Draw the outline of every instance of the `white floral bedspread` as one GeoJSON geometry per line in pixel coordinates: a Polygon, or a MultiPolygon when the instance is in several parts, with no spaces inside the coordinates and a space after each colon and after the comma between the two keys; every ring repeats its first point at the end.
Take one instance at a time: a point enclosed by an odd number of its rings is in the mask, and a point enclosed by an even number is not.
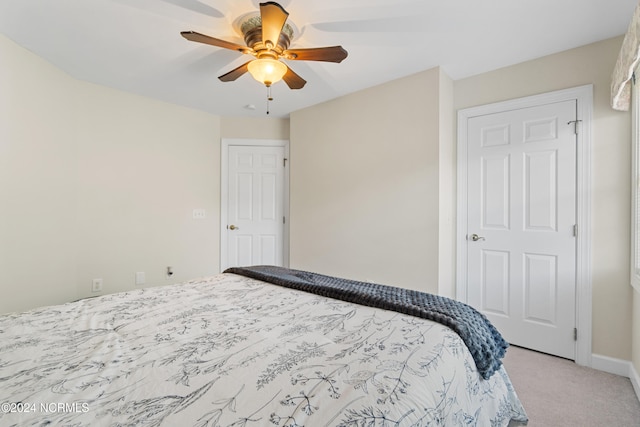
{"type": "Polygon", "coordinates": [[[488,380],[482,380],[465,345],[451,329],[431,321],[309,294],[231,274],[222,274],[201,280],[110,295],[0,317],[0,426],[72,425],[77,426],[382,426],[506,426],[511,420],[526,422],[526,416],[503,367],[488,380]]]}

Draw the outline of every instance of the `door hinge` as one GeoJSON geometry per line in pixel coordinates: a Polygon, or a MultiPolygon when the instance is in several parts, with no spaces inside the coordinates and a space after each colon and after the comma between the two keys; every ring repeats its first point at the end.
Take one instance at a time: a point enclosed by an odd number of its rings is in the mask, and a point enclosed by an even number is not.
{"type": "Polygon", "coordinates": [[[577,328],[574,328],[573,333],[574,342],[575,341],[577,341],[578,336],[578,332],[577,328]]]}
{"type": "Polygon", "coordinates": [[[286,222],[286,220],[284,216],[283,217],[283,224],[287,223],[286,222]]]}
{"type": "Polygon", "coordinates": [[[574,224],[573,229],[573,236],[576,237],[577,237],[578,232],[578,228],[577,224],[574,224]]]}
{"type": "Polygon", "coordinates": [[[283,158],[283,167],[286,167],[286,163],[288,159],[287,158],[283,158]]]}
{"type": "Polygon", "coordinates": [[[569,125],[573,123],[574,125],[574,134],[578,135],[578,123],[583,121],[581,120],[577,119],[572,121],[567,122],[568,126],[569,125]]]}

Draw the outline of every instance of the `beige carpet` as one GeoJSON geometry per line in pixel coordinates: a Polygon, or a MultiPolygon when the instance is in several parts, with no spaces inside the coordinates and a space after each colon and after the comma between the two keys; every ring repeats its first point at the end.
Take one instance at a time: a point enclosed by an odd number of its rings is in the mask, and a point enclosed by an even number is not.
{"type": "Polygon", "coordinates": [[[504,363],[517,393],[529,417],[529,427],[610,427],[640,427],[640,403],[628,378],[623,377],[579,366],[572,361],[511,346],[507,351],[504,363]]]}

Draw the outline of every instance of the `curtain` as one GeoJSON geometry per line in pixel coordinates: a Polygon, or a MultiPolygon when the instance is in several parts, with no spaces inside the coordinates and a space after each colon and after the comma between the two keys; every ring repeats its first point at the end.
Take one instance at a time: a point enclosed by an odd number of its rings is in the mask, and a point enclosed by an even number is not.
{"type": "Polygon", "coordinates": [[[611,104],[614,109],[624,111],[628,111],[630,106],[631,98],[631,81],[634,71],[640,60],[640,5],[638,5],[635,10],[627,32],[624,39],[612,76],[611,91],[611,104]]]}

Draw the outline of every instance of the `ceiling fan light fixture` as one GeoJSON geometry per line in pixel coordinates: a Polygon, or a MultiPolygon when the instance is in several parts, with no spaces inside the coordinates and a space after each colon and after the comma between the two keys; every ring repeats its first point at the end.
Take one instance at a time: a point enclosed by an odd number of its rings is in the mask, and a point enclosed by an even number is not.
{"type": "Polygon", "coordinates": [[[221,82],[232,82],[248,72],[259,82],[270,88],[272,84],[282,79],[290,89],[302,89],[307,82],[279,59],[307,61],[315,61],[340,63],[348,56],[348,52],[341,46],[288,49],[294,34],[292,24],[288,24],[289,13],[280,5],[272,0],[259,4],[260,9],[259,14],[252,13],[239,18],[234,26],[244,35],[245,46],[192,31],[182,31],[181,35],[187,40],[219,47],[254,56],[256,59],[248,61],[228,72],[217,77],[221,82]]]}
{"type": "Polygon", "coordinates": [[[248,64],[248,70],[254,79],[266,86],[268,86],[281,80],[286,73],[288,68],[285,64],[277,60],[269,58],[262,58],[260,59],[255,59],[248,64]]]}

